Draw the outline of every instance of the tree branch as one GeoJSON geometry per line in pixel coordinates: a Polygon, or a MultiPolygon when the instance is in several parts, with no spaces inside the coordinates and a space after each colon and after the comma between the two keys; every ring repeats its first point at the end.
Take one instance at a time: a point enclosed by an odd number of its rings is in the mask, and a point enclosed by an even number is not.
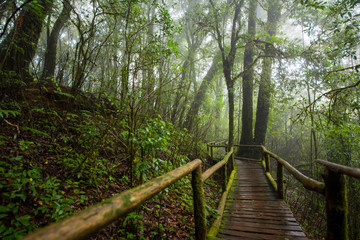
{"type": "Polygon", "coordinates": [[[332,73],[339,72],[351,69],[355,69],[358,73],[358,68],[360,68],[360,64],[357,65],[345,68],[333,70],[328,72],[324,77],[325,80],[328,76],[329,75],[332,73]]]}
{"type": "Polygon", "coordinates": [[[2,38],[5,33],[8,26],[11,20],[19,10],[21,10],[24,6],[33,1],[34,0],[29,0],[25,2],[17,8],[7,20],[4,26],[3,30],[0,35],[0,39],[2,38]]]}

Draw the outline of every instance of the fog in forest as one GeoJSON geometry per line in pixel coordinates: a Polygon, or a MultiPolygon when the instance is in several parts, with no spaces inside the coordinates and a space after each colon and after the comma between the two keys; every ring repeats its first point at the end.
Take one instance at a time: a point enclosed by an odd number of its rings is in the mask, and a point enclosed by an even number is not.
{"type": "MultiPolygon", "coordinates": [[[[226,156],[222,148],[214,150],[214,157],[210,159],[206,143],[222,142],[229,149],[234,146],[234,156],[255,157],[235,145],[262,145],[288,162],[305,175],[318,181],[323,181],[324,167],[314,161],[320,159],[354,168],[360,168],[360,33],[360,4],[354,0],[315,1],[311,0],[225,0],[162,0],[40,0],[36,1],[6,0],[0,2],[0,130],[0,189],[1,195],[0,218],[0,239],[16,239],[122,191],[139,185],[198,158],[204,161],[204,170],[226,156]]],[[[193,235],[191,182],[185,177],[175,187],[189,186],[183,195],[165,192],[156,197],[156,202],[139,209],[124,220],[94,235],[93,239],[183,239],[191,239],[193,235]],[[165,220],[170,205],[174,219],[165,220]]],[[[325,196],[306,190],[289,172],[284,171],[285,200],[309,239],[323,239],[326,235],[326,211],[325,196]]],[[[348,177],[345,194],[349,202],[348,221],[348,239],[360,239],[360,184],[358,179],[348,177]]],[[[204,185],[207,202],[207,219],[214,222],[221,187],[214,179],[209,185],[204,185]]],[[[271,166],[273,176],[276,176],[276,163],[271,166]]]]}

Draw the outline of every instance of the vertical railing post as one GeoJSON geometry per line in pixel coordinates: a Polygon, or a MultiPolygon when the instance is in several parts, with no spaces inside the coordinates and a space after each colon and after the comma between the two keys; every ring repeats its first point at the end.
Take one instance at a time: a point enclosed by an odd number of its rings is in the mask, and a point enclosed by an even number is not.
{"type": "Polygon", "coordinates": [[[346,179],[343,174],[337,173],[325,168],[325,172],[324,176],[325,186],[326,208],[327,222],[327,240],[334,240],[339,239],[348,240],[348,233],[349,229],[348,222],[348,205],[347,196],[346,179]]]}
{"type": "Polygon", "coordinates": [[[283,168],[282,163],[281,165],[278,161],[277,166],[277,194],[279,199],[283,199],[284,197],[284,193],[283,176],[283,168]]]}
{"type": "Polygon", "coordinates": [[[235,164],[234,161],[235,161],[234,158],[234,150],[233,153],[231,155],[231,160],[230,158],[231,164],[231,171],[235,170],[234,169],[235,164]]]}
{"type": "Polygon", "coordinates": [[[212,160],[213,158],[213,147],[214,146],[210,145],[211,155],[212,160]]]}
{"type": "Polygon", "coordinates": [[[203,186],[202,179],[202,175],[201,166],[197,167],[192,173],[192,180],[191,180],[193,191],[193,203],[194,207],[195,229],[195,239],[198,240],[205,240],[206,236],[206,228],[207,230],[206,222],[205,203],[203,186]]]}
{"type": "Polygon", "coordinates": [[[209,149],[210,151],[209,147],[209,144],[207,144],[207,153],[208,157],[210,154],[209,149]]]}
{"type": "Polygon", "coordinates": [[[223,178],[222,185],[222,192],[225,192],[226,190],[228,176],[227,178],[228,175],[227,172],[227,164],[224,164],[223,168],[222,166],[222,180],[223,178]]]}
{"type": "Polygon", "coordinates": [[[234,147],[232,147],[228,150],[231,151],[232,149],[232,153],[229,159],[230,162],[229,167],[230,165],[230,172],[229,176],[234,169],[235,164],[234,163],[234,147]]]}
{"type": "Polygon", "coordinates": [[[270,172],[270,155],[268,153],[264,153],[265,161],[265,170],[266,172],[270,172]]]}

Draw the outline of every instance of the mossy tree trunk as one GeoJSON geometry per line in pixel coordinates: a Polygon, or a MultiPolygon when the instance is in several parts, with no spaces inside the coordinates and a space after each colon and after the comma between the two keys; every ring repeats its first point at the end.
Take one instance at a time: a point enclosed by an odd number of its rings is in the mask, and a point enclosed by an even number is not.
{"type": "MultiPolygon", "coordinates": [[[[266,134],[270,108],[271,97],[273,90],[271,82],[272,67],[271,48],[268,43],[265,47],[264,55],[266,56],[263,62],[262,72],[260,78],[258,99],[257,106],[256,114],[255,133],[255,139],[254,137],[255,144],[261,145],[265,145],[266,134]]],[[[281,0],[268,0],[269,6],[267,20],[267,31],[269,35],[267,41],[271,41],[271,37],[276,35],[277,26],[281,15],[281,0]]]]}
{"type": "Polygon", "coordinates": [[[253,144],[253,86],[254,76],[253,59],[255,55],[255,47],[253,39],[254,39],[256,32],[256,11],[257,1],[249,1],[248,31],[249,39],[245,47],[244,58],[244,69],[245,71],[243,77],[243,94],[242,117],[242,130],[241,135],[240,144],[244,144],[248,145],[253,144]]]}
{"type": "Polygon", "coordinates": [[[14,27],[5,38],[0,45],[0,62],[1,84],[5,81],[12,81],[8,77],[10,72],[15,73],[14,79],[20,80],[26,83],[32,81],[32,78],[29,72],[29,65],[35,54],[42,29],[44,20],[53,6],[53,0],[40,0],[36,2],[34,1],[24,7],[15,21],[14,27]]]}

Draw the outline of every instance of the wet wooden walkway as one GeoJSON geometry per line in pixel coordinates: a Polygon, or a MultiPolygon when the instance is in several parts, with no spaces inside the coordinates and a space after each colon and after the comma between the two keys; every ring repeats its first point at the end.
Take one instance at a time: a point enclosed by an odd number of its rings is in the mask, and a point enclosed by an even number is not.
{"type": "Polygon", "coordinates": [[[236,160],[235,162],[237,171],[237,175],[232,186],[232,192],[228,198],[227,205],[223,218],[223,223],[218,236],[221,239],[300,239],[308,239],[295,219],[292,213],[284,202],[284,201],[277,199],[276,194],[270,186],[265,176],[263,168],[259,163],[255,162],[236,160]]]}

